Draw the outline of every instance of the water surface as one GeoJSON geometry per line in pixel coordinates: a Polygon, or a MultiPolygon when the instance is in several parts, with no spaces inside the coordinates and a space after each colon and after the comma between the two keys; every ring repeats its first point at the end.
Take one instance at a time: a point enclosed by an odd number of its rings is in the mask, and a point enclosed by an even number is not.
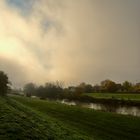
{"type": "Polygon", "coordinates": [[[57,100],[60,102],[64,104],[78,106],[86,108],[90,108],[96,110],[100,110],[108,112],[113,112],[119,114],[127,115],[138,116],[140,117],[140,107],[132,106],[116,106],[108,104],[94,103],[85,103],[77,101],[69,101],[66,99],[62,100],[57,100]]]}

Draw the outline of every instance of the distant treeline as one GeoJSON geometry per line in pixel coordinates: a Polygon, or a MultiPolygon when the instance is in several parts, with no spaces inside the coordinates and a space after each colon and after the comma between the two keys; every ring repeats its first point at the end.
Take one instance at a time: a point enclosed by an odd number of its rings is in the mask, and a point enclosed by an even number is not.
{"type": "Polygon", "coordinates": [[[93,86],[90,84],[82,83],[76,86],[72,86],[65,88],[64,88],[62,83],[60,82],[47,83],[44,85],[42,85],[38,86],[33,83],[29,83],[24,86],[24,92],[26,96],[37,96],[41,98],[60,98],[78,96],[82,94],[83,93],[118,93],[140,93],[140,83],[133,84],[127,81],[126,81],[122,83],[116,83],[113,81],[109,80],[105,80],[98,84],[97,84],[93,86]]]}
{"type": "MultiPolygon", "coordinates": [[[[23,91],[26,96],[37,96],[41,98],[55,98],[74,97],[81,95],[83,93],[122,93],[140,93],[140,83],[138,83],[134,84],[128,81],[126,81],[122,83],[117,83],[111,80],[107,80],[109,79],[103,81],[99,84],[94,85],[94,86],[90,84],[86,84],[85,82],[81,83],[80,84],[76,86],[72,86],[65,88],[64,87],[62,82],[56,81],[58,82],[53,82],[47,83],[44,85],[37,86],[37,85],[33,83],[29,83],[24,86],[23,91]]],[[[6,74],[2,71],[0,71],[0,95],[5,95],[10,91],[10,87],[11,83],[9,81],[7,74],[6,74]]],[[[12,90],[11,94],[12,93],[19,93],[15,90],[12,90]]]]}

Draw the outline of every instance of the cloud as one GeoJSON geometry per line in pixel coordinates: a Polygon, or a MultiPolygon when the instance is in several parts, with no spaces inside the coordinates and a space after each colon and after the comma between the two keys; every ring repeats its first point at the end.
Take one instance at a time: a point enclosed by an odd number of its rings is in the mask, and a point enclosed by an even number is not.
{"type": "Polygon", "coordinates": [[[91,83],[95,83],[107,78],[109,78],[118,81],[129,80],[133,82],[140,80],[139,75],[140,68],[139,59],[140,61],[139,50],[140,52],[139,43],[140,45],[139,36],[140,32],[139,27],[140,20],[139,15],[139,7],[140,3],[136,0],[132,1],[113,1],[107,0],[106,2],[95,0],[81,0],[77,1],[73,0],[70,1],[66,0],[42,0],[34,2],[32,5],[31,11],[26,15],[22,15],[17,8],[13,8],[3,0],[0,4],[1,11],[0,16],[1,20],[0,25],[0,52],[1,64],[5,62],[5,67],[0,66],[3,69],[7,71],[15,85],[21,86],[26,82],[32,81],[39,84],[48,81],[62,80],[68,84],[75,84],[83,81],[91,83]],[[19,73],[13,76],[12,72],[19,73]]]}
{"type": "Polygon", "coordinates": [[[29,77],[28,70],[27,72],[23,65],[19,63],[16,62],[18,61],[16,61],[2,57],[0,57],[0,70],[4,70],[5,73],[8,74],[9,79],[12,83],[13,86],[22,87],[24,83],[25,84],[28,80],[28,75],[29,77]]]}

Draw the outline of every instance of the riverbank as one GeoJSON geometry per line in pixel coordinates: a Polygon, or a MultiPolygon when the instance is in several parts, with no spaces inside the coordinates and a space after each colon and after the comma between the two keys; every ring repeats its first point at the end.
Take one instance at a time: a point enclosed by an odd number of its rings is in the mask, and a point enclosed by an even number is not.
{"type": "MultiPolygon", "coordinates": [[[[131,139],[139,140],[140,138],[139,131],[140,133],[140,118],[138,117],[120,115],[113,113],[112,113],[97,111],[91,109],[81,108],[82,107],[64,105],[54,101],[50,101],[44,100],[34,99],[23,97],[22,97],[15,96],[11,98],[13,99],[17,102],[32,109],[37,111],[44,116],[48,116],[51,118],[55,119],[59,122],[60,122],[65,126],[71,130],[75,131],[86,136],[91,140],[133,140],[131,139]]],[[[86,140],[84,137],[81,139],[86,140]]],[[[60,130],[59,133],[63,133],[60,130]]]]}
{"type": "MultiPolygon", "coordinates": [[[[63,123],[62,123],[58,120],[46,114],[45,115],[41,113],[41,112],[34,108],[28,107],[30,106],[25,105],[16,99],[16,100],[11,99],[11,97],[0,97],[0,140],[36,140],[34,139],[41,140],[83,140],[88,140],[92,139],[90,137],[80,133],[68,127],[63,123]]],[[[25,98],[23,99],[26,101],[29,99],[25,98]]],[[[19,99],[22,97],[18,98],[19,99]]]]}
{"type": "MultiPolygon", "coordinates": [[[[60,100],[67,99],[69,101],[75,101],[75,102],[79,101],[85,103],[99,103],[108,105],[119,106],[135,106],[140,107],[140,94],[138,95],[139,97],[137,100],[133,100],[132,98],[123,98],[124,95],[122,95],[122,98],[117,98],[113,97],[116,95],[112,96],[107,97],[109,98],[104,97],[107,95],[103,95],[107,93],[105,93],[104,92],[102,96],[99,95],[101,94],[100,92],[98,97],[96,96],[92,96],[95,94],[93,93],[94,94],[88,93],[85,94],[83,94],[79,96],[72,95],[68,96],[61,96],[57,98],[51,100],[55,100],[60,99],[60,100]]],[[[121,97],[121,93],[119,96],[121,97]]]]}
{"type": "Polygon", "coordinates": [[[127,100],[140,101],[140,93],[86,93],[83,95],[87,95],[95,98],[110,99],[113,99],[111,98],[115,99],[119,99],[122,100],[120,99],[127,100]]]}

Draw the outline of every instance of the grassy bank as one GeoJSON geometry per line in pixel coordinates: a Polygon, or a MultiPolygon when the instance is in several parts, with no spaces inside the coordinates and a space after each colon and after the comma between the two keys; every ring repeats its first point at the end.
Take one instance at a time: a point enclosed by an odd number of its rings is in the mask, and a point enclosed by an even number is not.
{"type": "Polygon", "coordinates": [[[13,97],[15,100],[21,103],[26,106],[30,107],[32,110],[36,110],[37,111],[44,116],[48,116],[51,118],[55,119],[59,122],[65,126],[70,130],[72,130],[77,133],[88,137],[86,138],[83,137],[83,139],[87,139],[88,138],[92,140],[133,140],[139,140],[140,138],[140,133],[139,135],[140,129],[140,118],[136,117],[119,115],[117,114],[103,112],[91,110],[92,109],[85,109],[74,106],[69,106],[65,105],[55,102],[44,101],[37,99],[33,99],[22,97],[13,97]]]}
{"type": "Polygon", "coordinates": [[[86,95],[90,96],[94,98],[105,99],[114,99],[125,100],[140,101],[140,94],[128,93],[87,93],[83,94],[86,95]]]}
{"type": "Polygon", "coordinates": [[[29,107],[23,105],[18,102],[8,98],[1,98],[0,96],[0,140],[36,140],[34,139],[41,140],[69,140],[73,139],[75,140],[90,139],[88,136],[81,134],[74,130],[70,129],[65,126],[59,121],[50,117],[46,114],[47,115],[41,115],[43,114],[39,112],[34,109],[28,108],[29,107]]]}

